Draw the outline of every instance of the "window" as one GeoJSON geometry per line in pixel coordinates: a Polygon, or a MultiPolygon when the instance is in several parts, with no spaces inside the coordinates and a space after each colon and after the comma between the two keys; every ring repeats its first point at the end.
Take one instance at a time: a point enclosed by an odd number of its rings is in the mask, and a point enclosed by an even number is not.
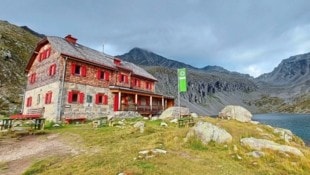
{"type": "Polygon", "coordinates": [[[128,83],[128,76],[123,74],[119,74],[118,80],[120,81],[118,82],[124,83],[128,83]]]}
{"type": "Polygon", "coordinates": [[[68,103],[76,103],[83,104],[84,102],[84,93],[77,91],[69,91],[68,94],[68,103]]]}
{"type": "Polygon", "coordinates": [[[39,105],[41,100],[41,95],[39,93],[37,96],[37,105],[39,105]]]}
{"type": "Polygon", "coordinates": [[[29,78],[30,85],[31,84],[33,84],[36,80],[36,73],[32,73],[29,78]]]}
{"type": "Polygon", "coordinates": [[[56,74],[56,64],[52,64],[49,68],[49,75],[51,76],[56,74]]]}
{"type": "Polygon", "coordinates": [[[84,77],[86,77],[86,66],[77,65],[74,63],[72,63],[71,66],[71,74],[74,75],[80,75],[84,77]]]}
{"type": "Polygon", "coordinates": [[[146,82],[146,89],[151,90],[152,90],[152,84],[150,82],[146,82]]]}
{"type": "Polygon", "coordinates": [[[134,84],[133,82],[134,86],[139,87],[141,86],[141,81],[138,79],[134,79],[134,84]]]}
{"type": "Polygon", "coordinates": [[[51,53],[51,48],[47,49],[39,53],[39,60],[40,62],[49,57],[51,53]]]}
{"type": "Polygon", "coordinates": [[[87,95],[86,102],[88,103],[92,103],[92,96],[91,95],[87,95]]]}
{"type": "Polygon", "coordinates": [[[33,106],[32,105],[32,97],[28,97],[26,102],[26,106],[29,107],[33,106]]]}
{"type": "Polygon", "coordinates": [[[109,72],[107,71],[98,70],[97,73],[97,79],[100,80],[104,80],[108,81],[109,79],[109,72]]]}
{"type": "Polygon", "coordinates": [[[52,98],[52,92],[50,91],[46,93],[45,96],[45,104],[51,104],[52,98]]]}
{"type": "Polygon", "coordinates": [[[98,93],[97,95],[96,93],[96,104],[102,104],[107,105],[108,103],[108,96],[102,93],[98,93]]]}

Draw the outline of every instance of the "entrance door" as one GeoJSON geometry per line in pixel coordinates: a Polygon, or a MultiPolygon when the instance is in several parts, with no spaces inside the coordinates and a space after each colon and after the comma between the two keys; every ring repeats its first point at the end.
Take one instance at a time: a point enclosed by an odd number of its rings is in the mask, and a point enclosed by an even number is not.
{"type": "Polygon", "coordinates": [[[114,95],[114,111],[118,111],[119,105],[118,107],[119,101],[119,96],[116,92],[114,95]]]}

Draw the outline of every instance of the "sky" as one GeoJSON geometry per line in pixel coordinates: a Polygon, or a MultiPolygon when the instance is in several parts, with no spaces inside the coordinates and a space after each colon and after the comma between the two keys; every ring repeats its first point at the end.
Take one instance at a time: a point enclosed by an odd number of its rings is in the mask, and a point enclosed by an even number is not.
{"type": "Polygon", "coordinates": [[[0,20],[4,20],[19,26],[26,26],[39,33],[47,35],[64,37],[70,34],[78,39],[78,43],[111,55],[121,55],[136,47],[142,48],[168,58],[186,63],[199,68],[209,65],[217,65],[231,71],[249,74],[256,77],[263,73],[271,72],[282,60],[294,55],[310,52],[310,0],[304,0],[181,0],[21,0],[1,0],[0,13],[0,20]]]}

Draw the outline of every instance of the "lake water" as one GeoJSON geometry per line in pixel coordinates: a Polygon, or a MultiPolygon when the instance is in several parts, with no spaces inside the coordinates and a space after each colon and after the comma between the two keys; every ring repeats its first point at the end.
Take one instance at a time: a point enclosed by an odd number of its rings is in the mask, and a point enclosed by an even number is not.
{"type": "Polygon", "coordinates": [[[269,114],[254,114],[252,120],[258,121],[264,124],[267,124],[272,126],[275,127],[285,128],[290,130],[296,135],[303,139],[306,144],[310,146],[310,114],[286,114],[276,113],[273,113],[269,114]]]}

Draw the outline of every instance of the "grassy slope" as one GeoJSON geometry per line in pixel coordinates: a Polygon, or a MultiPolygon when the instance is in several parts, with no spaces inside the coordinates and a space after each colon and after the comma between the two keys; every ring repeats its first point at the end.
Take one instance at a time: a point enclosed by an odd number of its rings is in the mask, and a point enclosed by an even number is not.
{"type": "Polygon", "coordinates": [[[39,38],[35,36],[28,31],[4,21],[0,21],[0,71],[0,114],[9,114],[20,108],[21,103],[22,99],[19,95],[23,93],[22,89],[24,88],[26,79],[24,75],[24,70],[34,48],[39,40],[39,38]],[[10,52],[11,57],[7,58],[3,54],[10,52]]]}
{"type": "Polygon", "coordinates": [[[129,174],[199,174],[237,174],[241,175],[256,174],[310,174],[309,148],[299,146],[300,140],[294,137],[296,143],[292,144],[300,149],[305,153],[305,158],[300,158],[292,156],[288,157],[276,152],[266,151],[266,156],[259,159],[245,156],[250,150],[240,145],[240,138],[253,136],[259,138],[268,137],[277,142],[284,143],[277,135],[272,134],[271,129],[262,125],[245,124],[234,121],[226,121],[210,118],[199,119],[206,120],[219,126],[225,129],[233,135],[233,143],[226,145],[218,145],[214,143],[205,146],[194,138],[184,143],[184,139],[189,128],[179,128],[175,125],[170,124],[168,128],[159,127],[160,121],[147,121],[145,132],[142,134],[131,126],[129,120],[125,128],[109,127],[94,129],[90,124],[79,126],[68,126],[58,129],[47,130],[52,133],[58,133],[73,145],[85,151],[77,156],[58,157],[48,157],[44,160],[39,161],[34,163],[24,174],[116,174],[122,172],[126,172],[129,174]],[[154,157],[150,159],[135,159],[138,155],[139,151],[154,148],[161,148],[167,150],[167,154],[154,157]],[[257,127],[264,131],[263,133],[258,132],[257,127]],[[241,160],[237,159],[237,155],[242,156],[241,160]],[[239,149],[234,151],[234,145],[239,149]]]}

